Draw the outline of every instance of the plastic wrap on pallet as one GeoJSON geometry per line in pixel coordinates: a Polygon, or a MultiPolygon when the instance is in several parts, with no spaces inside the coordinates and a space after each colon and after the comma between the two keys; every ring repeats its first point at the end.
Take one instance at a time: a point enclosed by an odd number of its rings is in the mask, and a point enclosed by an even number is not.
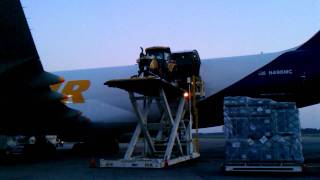
{"type": "Polygon", "coordinates": [[[301,137],[299,116],[295,103],[287,102],[277,102],[267,99],[256,99],[245,97],[226,97],[224,100],[224,130],[226,141],[225,149],[226,151],[226,161],[257,162],[258,161],[267,162],[272,162],[276,161],[287,162],[303,162],[304,160],[302,153],[301,137]]]}

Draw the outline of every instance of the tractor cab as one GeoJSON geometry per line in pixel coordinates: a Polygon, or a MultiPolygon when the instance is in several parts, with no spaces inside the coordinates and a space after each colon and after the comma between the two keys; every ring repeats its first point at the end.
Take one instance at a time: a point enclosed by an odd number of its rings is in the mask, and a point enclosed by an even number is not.
{"type": "Polygon", "coordinates": [[[170,59],[171,51],[169,47],[155,46],[154,47],[150,47],[145,49],[145,53],[143,52],[143,48],[141,48],[140,58],[137,60],[139,67],[139,72],[138,76],[150,76],[148,75],[158,76],[165,79],[167,72],[167,68],[166,66],[169,59],[170,59]]]}
{"type": "Polygon", "coordinates": [[[168,61],[170,57],[171,51],[169,47],[155,46],[156,47],[152,47],[146,48],[146,56],[153,57],[154,57],[159,60],[161,60],[168,61]]]}
{"type": "Polygon", "coordinates": [[[199,93],[198,97],[204,97],[204,83],[201,79],[200,74],[200,67],[201,63],[199,55],[197,50],[186,51],[176,52],[171,53],[170,47],[157,46],[146,48],[144,53],[142,46],[141,51],[139,59],[137,61],[139,68],[138,74],[133,77],[146,77],[151,76],[162,79],[175,85],[183,89],[188,90],[190,82],[189,78],[194,78],[196,85],[196,92],[200,92],[199,93]]]}

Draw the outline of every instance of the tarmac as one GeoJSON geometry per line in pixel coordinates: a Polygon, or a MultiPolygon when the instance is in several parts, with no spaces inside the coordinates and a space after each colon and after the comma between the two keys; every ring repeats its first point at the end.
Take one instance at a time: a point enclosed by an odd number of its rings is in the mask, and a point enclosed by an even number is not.
{"type": "MultiPolygon", "coordinates": [[[[307,171],[299,174],[293,174],[283,173],[279,174],[261,173],[254,173],[231,174],[225,173],[220,169],[224,161],[224,140],[222,135],[208,135],[200,137],[200,149],[201,157],[195,160],[183,163],[164,169],[143,169],[121,168],[91,168],[89,167],[92,156],[84,155],[75,155],[71,150],[70,145],[58,150],[57,155],[48,159],[32,159],[21,156],[15,157],[6,160],[0,159],[0,180],[13,179],[75,179],[79,180],[84,179],[171,179],[257,179],[320,179],[320,135],[313,135],[303,136],[303,149],[305,160],[307,167],[307,171]]],[[[125,149],[125,144],[121,144],[121,152],[113,157],[121,156],[125,149]]]]}

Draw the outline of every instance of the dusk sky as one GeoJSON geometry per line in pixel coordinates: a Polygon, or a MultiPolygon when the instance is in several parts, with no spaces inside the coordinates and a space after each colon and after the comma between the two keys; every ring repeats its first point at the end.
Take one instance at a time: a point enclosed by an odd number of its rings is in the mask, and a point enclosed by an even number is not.
{"type": "MultiPolygon", "coordinates": [[[[218,57],[234,56],[279,51],[298,46],[307,40],[320,29],[320,0],[267,0],[263,1],[211,0],[190,1],[186,0],[178,0],[174,1],[166,0],[159,1],[135,0],[121,0],[117,1],[95,0],[43,0],[39,1],[33,0],[21,0],[43,65],[46,70],[51,72],[64,70],[127,65],[134,64],[140,52],[139,46],[146,47],[156,45],[163,45],[170,46],[173,51],[197,49],[202,59],[218,57]]],[[[302,126],[307,127],[320,127],[320,105],[301,109],[302,126]]]]}

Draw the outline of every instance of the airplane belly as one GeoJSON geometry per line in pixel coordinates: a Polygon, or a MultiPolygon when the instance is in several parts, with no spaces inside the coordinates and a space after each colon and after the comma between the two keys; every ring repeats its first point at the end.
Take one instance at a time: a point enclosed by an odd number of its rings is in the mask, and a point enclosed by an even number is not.
{"type": "Polygon", "coordinates": [[[131,111],[126,110],[122,108],[105,103],[97,100],[89,99],[90,100],[86,100],[86,102],[81,104],[68,104],[69,107],[76,109],[82,112],[83,115],[88,118],[94,123],[104,124],[113,123],[129,123],[136,122],[136,118],[135,114],[131,111]]]}

